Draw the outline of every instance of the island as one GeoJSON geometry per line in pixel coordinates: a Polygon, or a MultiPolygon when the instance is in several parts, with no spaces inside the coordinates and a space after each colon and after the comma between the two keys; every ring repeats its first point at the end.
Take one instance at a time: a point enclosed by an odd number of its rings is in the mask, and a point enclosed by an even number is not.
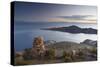
{"type": "Polygon", "coordinates": [[[73,25],[72,26],[64,27],[58,27],[46,28],[42,28],[42,30],[47,30],[58,31],[71,33],[75,34],[79,33],[92,34],[97,34],[97,30],[96,29],[88,28],[81,28],[77,26],[73,25]]]}

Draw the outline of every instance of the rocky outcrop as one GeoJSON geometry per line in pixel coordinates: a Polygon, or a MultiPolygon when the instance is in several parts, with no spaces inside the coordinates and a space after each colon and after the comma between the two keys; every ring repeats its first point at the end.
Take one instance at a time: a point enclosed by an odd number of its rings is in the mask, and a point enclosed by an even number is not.
{"type": "Polygon", "coordinates": [[[86,39],[85,41],[81,42],[81,44],[85,44],[95,46],[97,46],[97,41],[89,40],[91,39],[86,39]]]}
{"type": "Polygon", "coordinates": [[[45,52],[45,48],[44,41],[43,37],[39,36],[39,37],[34,38],[32,52],[33,50],[33,55],[38,56],[43,56],[45,52]]]}

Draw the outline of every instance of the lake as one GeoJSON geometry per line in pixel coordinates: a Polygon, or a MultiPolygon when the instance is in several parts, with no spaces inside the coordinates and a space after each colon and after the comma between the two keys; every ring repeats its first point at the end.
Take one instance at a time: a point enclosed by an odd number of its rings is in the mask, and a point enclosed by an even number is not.
{"type": "Polygon", "coordinates": [[[32,43],[34,39],[34,37],[40,36],[44,36],[43,37],[45,41],[49,40],[53,40],[58,42],[63,41],[70,41],[79,43],[85,40],[86,39],[97,40],[97,34],[87,34],[81,33],[77,34],[73,34],[65,32],[54,31],[46,30],[39,30],[42,28],[57,27],[64,27],[74,25],[78,26],[82,28],[90,28],[97,29],[97,24],[92,24],[78,23],[71,23],[57,22],[36,22],[38,23],[34,22],[35,23],[29,22],[15,22],[14,27],[14,44],[16,51],[20,51],[26,48],[28,48],[32,47],[32,43]]]}

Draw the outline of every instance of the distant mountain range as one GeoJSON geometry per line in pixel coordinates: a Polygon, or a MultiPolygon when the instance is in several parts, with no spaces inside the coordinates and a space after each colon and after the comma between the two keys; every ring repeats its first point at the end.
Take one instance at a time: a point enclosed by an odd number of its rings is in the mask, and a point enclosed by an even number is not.
{"type": "Polygon", "coordinates": [[[66,32],[73,33],[77,33],[75,34],[79,33],[92,34],[97,34],[97,30],[92,28],[81,28],[77,26],[73,25],[72,26],[64,27],[59,27],[47,28],[42,29],[44,30],[48,30],[57,31],[66,32]]]}

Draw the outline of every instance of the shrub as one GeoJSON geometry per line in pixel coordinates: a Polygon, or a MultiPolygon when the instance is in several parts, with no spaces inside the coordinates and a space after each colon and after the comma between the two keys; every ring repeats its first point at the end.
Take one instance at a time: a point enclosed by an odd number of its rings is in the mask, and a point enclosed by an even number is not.
{"type": "Polygon", "coordinates": [[[97,49],[96,48],[92,48],[90,51],[91,53],[96,54],[97,54],[97,49]]]}
{"type": "Polygon", "coordinates": [[[67,56],[65,56],[64,61],[65,62],[71,62],[72,60],[72,58],[67,56]]]}
{"type": "Polygon", "coordinates": [[[78,54],[79,56],[83,56],[85,54],[81,51],[79,51],[78,54]]]}
{"type": "Polygon", "coordinates": [[[55,49],[52,48],[52,49],[47,50],[45,53],[45,58],[48,59],[54,59],[55,57],[55,49]]]}
{"type": "Polygon", "coordinates": [[[70,57],[73,55],[72,52],[69,52],[63,51],[63,57],[67,56],[70,57]]]}
{"type": "Polygon", "coordinates": [[[63,57],[66,57],[67,55],[66,51],[63,51],[63,57]]]}
{"type": "Polygon", "coordinates": [[[72,54],[65,51],[63,51],[63,56],[62,57],[64,60],[64,62],[68,62],[72,61],[72,54]]]}
{"type": "Polygon", "coordinates": [[[23,54],[23,58],[24,60],[28,60],[32,59],[32,56],[31,49],[25,49],[23,54]]]}

